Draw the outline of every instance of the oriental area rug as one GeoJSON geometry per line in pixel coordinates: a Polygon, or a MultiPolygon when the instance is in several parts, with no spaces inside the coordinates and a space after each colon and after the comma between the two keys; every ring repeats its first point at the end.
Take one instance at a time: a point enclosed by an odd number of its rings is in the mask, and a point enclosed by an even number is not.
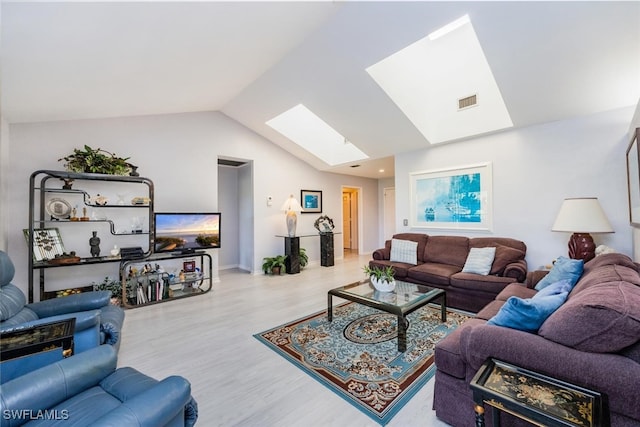
{"type": "Polygon", "coordinates": [[[439,307],[426,306],[408,315],[407,350],[403,354],[397,351],[397,317],[356,303],[346,303],[333,308],[333,322],[328,322],[325,310],[254,335],[257,339],[307,373],[381,425],[386,425],[411,398],[435,374],[434,355],[434,345],[467,320],[469,316],[448,310],[446,323],[441,322],[439,307]]]}

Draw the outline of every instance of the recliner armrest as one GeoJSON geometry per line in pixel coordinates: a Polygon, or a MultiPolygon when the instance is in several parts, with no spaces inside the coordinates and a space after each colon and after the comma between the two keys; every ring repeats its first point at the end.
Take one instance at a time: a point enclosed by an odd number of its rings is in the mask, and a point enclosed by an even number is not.
{"type": "Polygon", "coordinates": [[[55,298],[25,305],[32,310],[41,318],[70,313],[90,310],[99,309],[105,306],[109,305],[111,297],[111,291],[94,291],[77,294],[75,294],[60,298],[55,298]]]}
{"type": "Polygon", "coordinates": [[[104,337],[101,342],[103,344],[115,345],[119,349],[120,341],[120,334],[123,326],[124,318],[124,310],[120,307],[112,305],[108,305],[100,310],[101,311],[100,318],[100,330],[104,337]]]}
{"type": "Polygon", "coordinates": [[[115,371],[117,363],[116,351],[110,346],[99,346],[18,377],[3,384],[0,390],[0,414],[7,410],[30,410],[34,412],[43,411],[50,408],[87,389],[96,385],[104,378],[115,371]]]}

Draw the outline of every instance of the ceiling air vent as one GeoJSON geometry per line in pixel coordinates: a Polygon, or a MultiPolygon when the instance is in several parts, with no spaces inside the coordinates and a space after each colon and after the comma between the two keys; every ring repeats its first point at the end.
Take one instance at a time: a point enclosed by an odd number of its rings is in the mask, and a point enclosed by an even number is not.
{"type": "Polygon", "coordinates": [[[470,96],[469,96],[458,100],[458,109],[461,110],[472,107],[477,105],[477,95],[475,94],[470,96]]]}

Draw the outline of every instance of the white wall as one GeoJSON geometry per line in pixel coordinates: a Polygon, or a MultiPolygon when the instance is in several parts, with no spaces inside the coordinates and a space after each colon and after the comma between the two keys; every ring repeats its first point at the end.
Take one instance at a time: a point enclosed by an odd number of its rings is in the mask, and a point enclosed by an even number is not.
{"type": "Polygon", "coordinates": [[[8,187],[7,178],[9,163],[9,126],[1,115],[0,112],[0,250],[7,250],[8,244],[7,240],[8,220],[8,187]]]}
{"type": "MultiPolygon", "coordinates": [[[[63,166],[58,159],[87,144],[94,148],[102,148],[122,156],[131,157],[130,161],[138,166],[140,174],[153,180],[155,185],[155,210],[160,211],[179,211],[218,210],[218,156],[253,160],[253,176],[240,177],[240,186],[252,186],[254,212],[242,212],[241,216],[254,222],[245,226],[253,230],[254,247],[251,253],[253,260],[240,259],[240,265],[248,263],[259,270],[263,257],[284,253],[283,241],[274,235],[286,233],[284,214],[278,210],[289,193],[299,196],[300,188],[323,190],[323,213],[333,218],[336,224],[341,224],[341,185],[362,187],[364,215],[363,228],[365,232],[364,251],[372,251],[378,247],[377,180],[319,172],[221,113],[206,112],[110,119],[20,124],[11,124],[11,147],[8,158],[8,251],[16,265],[16,284],[27,290],[27,250],[22,231],[28,225],[28,185],[30,173],[39,169],[61,170],[63,166]],[[270,194],[274,199],[273,207],[266,207],[266,198],[270,194]]],[[[298,234],[317,232],[312,225],[318,215],[299,215],[298,234]]],[[[319,240],[300,243],[308,249],[311,260],[319,260],[319,240]]],[[[214,272],[218,271],[218,257],[214,251],[214,272]]],[[[55,271],[67,274],[73,269],[59,268],[55,271]]],[[[88,277],[74,277],[87,284],[88,277]]]]}
{"type": "Polygon", "coordinates": [[[632,233],[629,225],[626,183],[625,152],[629,141],[627,135],[633,107],[601,114],[545,124],[483,137],[396,156],[396,222],[398,231],[420,231],[430,234],[459,234],[473,236],[490,235],[515,238],[523,241],[528,245],[527,259],[530,270],[546,264],[558,256],[567,254],[568,233],[550,232],[551,227],[563,199],[569,197],[594,196],[599,199],[616,233],[593,235],[597,245],[605,244],[631,256],[632,250],[632,233]],[[409,173],[476,164],[491,161],[493,173],[493,229],[491,233],[456,232],[440,230],[414,229],[402,226],[402,220],[409,217],[409,173]]]}
{"type": "MultiPolygon", "coordinates": [[[[633,239],[633,258],[635,262],[640,262],[640,228],[632,227],[633,239]]],[[[633,118],[629,127],[628,136],[628,141],[630,142],[635,134],[636,128],[640,128],[640,101],[636,108],[633,118]]]]}

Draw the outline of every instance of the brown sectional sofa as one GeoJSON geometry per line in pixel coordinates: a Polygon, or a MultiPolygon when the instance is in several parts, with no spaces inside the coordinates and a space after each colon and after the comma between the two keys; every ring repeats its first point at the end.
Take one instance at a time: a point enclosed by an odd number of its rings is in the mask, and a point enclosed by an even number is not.
{"type": "Polygon", "coordinates": [[[385,247],[375,251],[369,265],[382,267],[390,265],[394,267],[396,279],[405,281],[445,289],[447,293],[447,306],[473,312],[477,312],[496,297],[508,284],[515,282],[523,282],[527,276],[526,245],[522,242],[511,238],[491,237],[470,238],[459,236],[435,236],[419,233],[402,233],[393,235],[392,239],[417,241],[417,265],[390,260],[392,240],[386,240],[385,247]],[[462,273],[470,248],[496,247],[496,254],[489,275],[462,273]]]}
{"type": "MultiPolygon", "coordinates": [[[[435,348],[435,360],[436,368],[433,406],[438,418],[456,427],[475,426],[474,405],[469,383],[485,360],[490,357],[605,394],[610,410],[610,420],[604,424],[619,427],[640,426],[640,267],[624,254],[614,253],[598,256],[584,265],[584,271],[565,302],[547,318],[537,332],[532,333],[487,323],[511,297],[530,298],[536,294],[535,285],[547,272],[535,271],[528,273],[526,285],[511,284],[475,316],[438,343],[435,348]]],[[[501,426],[524,426],[531,425],[501,412],[501,426]]],[[[491,425],[491,417],[487,415],[487,426],[491,425]]]]}

